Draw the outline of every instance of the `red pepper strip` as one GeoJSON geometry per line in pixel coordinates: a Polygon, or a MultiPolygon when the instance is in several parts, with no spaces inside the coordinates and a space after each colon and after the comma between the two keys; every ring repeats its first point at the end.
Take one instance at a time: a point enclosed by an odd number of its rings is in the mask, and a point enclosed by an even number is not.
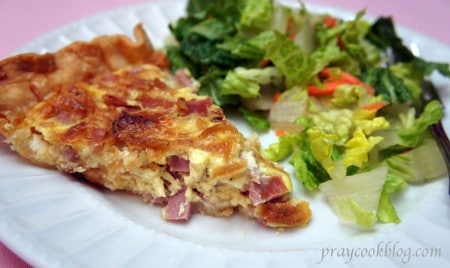
{"type": "Polygon", "coordinates": [[[328,28],[332,28],[336,26],[337,22],[337,19],[335,17],[331,16],[327,15],[329,16],[327,16],[323,19],[322,23],[328,27],[328,28]]]}
{"type": "MultiPolygon", "coordinates": [[[[371,87],[368,85],[364,83],[358,78],[354,76],[349,73],[345,72],[341,72],[340,74],[340,78],[333,81],[341,81],[341,83],[345,84],[358,85],[362,86],[370,95],[375,95],[375,90],[371,87]]],[[[319,74],[320,76],[324,75],[329,76],[329,72],[327,68],[324,68],[319,74]]]]}
{"type": "Polygon", "coordinates": [[[313,96],[324,96],[333,94],[337,86],[344,84],[342,81],[331,81],[333,82],[328,82],[324,83],[322,87],[315,86],[313,85],[308,87],[308,95],[313,96]]]}
{"type": "Polygon", "coordinates": [[[260,64],[261,67],[265,67],[270,65],[271,63],[272,62],[268,59],[263,59],[260,64]]]}
{"type": "Polygon", "coordinates": [[[344,72],[341,73],[341,78],[340,80],[344,81],[349,84],[361,84],[362,82],[356,77],[348,73],[344,72]]]}
{"type": "Polygon", "coordinates": [[[273,103],[277,102],[279,99],[281,95],[281,93],[282,92],[279,91],[275,92],[275,93],[273,97],[273,103]]]}
{"type": "Polygon", "coordinates": [[[348,73],[344,72],[341,75],[341,79],[345,81],[350,84],[359,85],[363,87],[370,95],[375,95],[375,90],[371,87],[368,85],[364,83],[356,77],[348,73]]]}
{"type": "Polygon", "coordinates": [[[379,102],[377,102],[363,106],[362,109],[367,110],[378,110],[385,106],[387,103],[383,101],[379,102]]]}
{"type": "Polygon", "coordinates": [[[277,129],[276,128],[275,133],[278,137],[284,136],[288,134],[285,130],[281,129],[277,129]]]}

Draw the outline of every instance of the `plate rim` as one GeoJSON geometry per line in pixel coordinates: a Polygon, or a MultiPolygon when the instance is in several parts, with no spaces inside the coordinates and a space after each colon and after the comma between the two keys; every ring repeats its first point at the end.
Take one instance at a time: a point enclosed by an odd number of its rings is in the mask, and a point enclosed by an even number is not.
{"type": "MultiPolygon", "coordinates": [[[[67,267],[68,263],[65,263],[63,259],[54,258],[58,256],[41,250],[41,257],[36,257],[36,247],[32,247],[26,240],[31,238],[24,237],[23,233],[18,233],[12,232],[14,228],[6,224],[6,220],[5,221],[0,222],[0,236],[1,240],[7,247],[11,249],[19,256],[29,263],[37,266],[58,267],[67,267]],[[27,245],[25,251],[23,245],[27,245]],[[11,233],[11,235],[7,234],[4,233],[11,233]]],[[[34,51],[26,51],[26,50],[43,42],[56,34],[64,32],[80,24],[93,21],[119,13],[145,6],[160,5],[167,5],[185,3],[185,0],[171,0],[167,1],[159,0],[154,2],[134,4],[108,10],[80,19],[59,27],[51,31],[46,33],[23,46],[14,52],[14,54],[34,51]]],[[[425,40],[425,43],[429,43],[433,46],[444,48],[449,52],[450,48],[445,44],[426,35],[404,27],[400,25],[396,25],[398,31],[401,36],[408,35],[415,36],[416,39],[425,40]]],[[[307,7],[314,11],[322,9],[331,10],[340,14],[346,14],[350,15],[356,13],[347,10],[330,6],[326,6],[313,4],[307,4],[307,7]]],[[[5,218],[2,211],[1,218],[5,218]]],[[[281,255],[286,255],[282,253],[281,255]]]]}

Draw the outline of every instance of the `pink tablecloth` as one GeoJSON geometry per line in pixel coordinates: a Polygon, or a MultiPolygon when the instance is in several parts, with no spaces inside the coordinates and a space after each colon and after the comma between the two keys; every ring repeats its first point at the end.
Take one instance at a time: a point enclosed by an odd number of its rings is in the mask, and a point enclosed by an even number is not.
{"type": "MultiPolygon", "coordinates": [[[[101,0],[85,1],[51,0],[30,1],[26,0],[1,0],[0,5],[0,58],[4,58],[13,54],[15,50],[43,34],[65,24],[100,12],[130,4],[142,2],[151,2],[151,0],[101,0]]],[[[373,16],[384,15],[390,15],[394,16],[396,23],[427,35],[450,46],[450,36],[448,26],[448,15],[450,11],[450,0],[420,0],[416,1],[404,0],[379,0],[375,1],[365,0],[358,1],[338,0],[310,0],[311,3],[327,5],[355,11],[366,8],[368,13],[373,16]]],[[[19,258],[6,247],[0,243],[0,267],[28,267],[26,263],[19,258]]]]}

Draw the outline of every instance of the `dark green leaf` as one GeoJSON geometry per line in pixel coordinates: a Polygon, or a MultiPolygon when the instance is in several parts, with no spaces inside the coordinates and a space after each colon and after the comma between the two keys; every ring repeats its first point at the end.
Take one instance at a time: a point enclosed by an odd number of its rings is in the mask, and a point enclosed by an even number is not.
{"type": "Polygon", "coordinates": [[[372,68],[362,73],[360,78],[367,84],[371,86],[375,89],[377,95],[382,95],[384,99],[390,103],[404,103],[412,99],[412,94],[406,86],[403,80],[392,73],[389,69],[377,67],[378,68],[372,68]]]}
{"type": "Polygon", "coordinates": [[[369,41],[378,47],[383,50],[392,49],[394,56],[394,62],[406,62],[411,61],[415,57],[407,47],[403,43],[402,39],[398,37],[392,19],[388,17],[379,17],[372,25],[366,37],[369,41]]]}
{"type": "Polygon", "coordinates": [[[166,51],[167,55],[170,62],[172,72],[173,71],[175,71],[181,68],[185,68],[189,69],[189,70],[194,77],[196,77],[200,74],[196,66],[184,55],[179,47],[175,46],[167,46],[166,51]]]}
{"type": "Polygon", "coordinates": [[[259,131],[264,132],[269,130],[270,128],[270,123],[265,115],[259,112],[251,111],[240,106],[239,110],[242,114],[245,119],[250,123],[253,128],[259,131]]]}

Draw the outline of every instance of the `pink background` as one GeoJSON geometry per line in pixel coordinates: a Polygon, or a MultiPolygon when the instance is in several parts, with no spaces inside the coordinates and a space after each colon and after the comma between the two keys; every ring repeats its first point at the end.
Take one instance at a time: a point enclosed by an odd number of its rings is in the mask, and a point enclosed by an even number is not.
{"type": "MultiPolygon", "coordinates": [[[[50,0],[0,0],[0,59],[13,55],[16,50],[38,37],[63,25],[95,14],[127,5],[155,1],[149,0],[92,0],[88,1],[50,0]]],[[[438,41],[450,46],[450,31],[449,26],[450,0],[420,0],[416,1],[406,0],[363,0],[359,1],[343,0],[304,0],[305,2],[330,6],[355,11],[367,8],[367,14],[375,17],[381,15],[393,16],[398,24],[424,34],[438,41]]],[[[4,245],[0,243],[0,267],[30,267],[26,263],[13,253],[4,245]]]]}

